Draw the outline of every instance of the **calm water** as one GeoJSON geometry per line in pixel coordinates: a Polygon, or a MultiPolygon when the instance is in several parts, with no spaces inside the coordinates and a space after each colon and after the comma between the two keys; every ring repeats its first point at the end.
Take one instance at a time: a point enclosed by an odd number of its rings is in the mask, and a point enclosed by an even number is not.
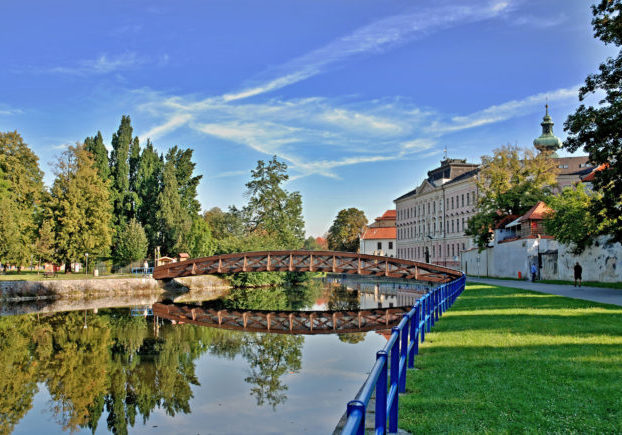
{"type": "MultiPolygon", "coordinates": [[[[111,431],[117,433],[331,433],[345,409],[345,405],[358,391],[374,361],[375,352],[387,341],[380,332],[325,335],[286,335],[233,331],[188,325],[174,325],[165,320],[139,315],[129,307],[41,314],[46,307],[5,306],[2,313],[36,311],[40,314],[6,315],[0,317],[0,433],[60,433],[65,431],[104,433],[111,431]]],[[[273,310],[349,309],[412,305],[413,297],[398,289],[403,284],[377,284],[367,281],[350,282],[345,286],[331,280],[292,288],[234,290],[219,299],[199,303],[208,307],[273,310]]]]}

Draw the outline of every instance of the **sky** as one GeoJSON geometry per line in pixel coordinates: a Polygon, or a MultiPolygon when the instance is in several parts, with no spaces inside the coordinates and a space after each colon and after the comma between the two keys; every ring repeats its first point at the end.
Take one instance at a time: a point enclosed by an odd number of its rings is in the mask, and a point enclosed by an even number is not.
{"type": "Polygon", "coordinates": [[[340,209],[352,207],[363,209],[370,221],[395,205],[392,200],[420,184],[428,171],[438,165],[444,154],[474,162],[506,143],[528,148],[541,132],[540,124],[547,99],[557,135],[564,140],[563,121],[579,106],[578,87],[614,49],[593,38],[589,3],[584,0],[296,0],[82,1],[33,1],[1,2],[0,132],[17,130],[39,157],[47,185],[53,182],[53,162],[65,148],[100,130],[108,147],[123,114],[130,115],[135,134],[144,142],[148,137],[161,153],[175,145],[193,148],[198,173],[204,175],[198,192],[203,209],[245,204],[245,185],[258,161],[276,156],[287,163],[290,177],[285,189],[302,193],[307,235],[320,236],[326,232],[340,209]]]}

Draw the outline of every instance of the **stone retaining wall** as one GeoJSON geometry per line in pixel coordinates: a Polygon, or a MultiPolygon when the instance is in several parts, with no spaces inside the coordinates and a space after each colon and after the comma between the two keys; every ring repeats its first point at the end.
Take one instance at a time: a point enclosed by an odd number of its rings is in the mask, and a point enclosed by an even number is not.
{"type": "Polygon", "coordinates": [[[195,290],[220,290],[230,288],[228,282],[215,276],[203,275],[204,276],[175,279],[166,283],[150,278],[124,278],[120,279],[110,278],[98,278],[78,280],[60,280],[48,279],[41,281],[0,281],[0,300],[7,300],[14,301],[40,299],[69,298],[78,298],[119,295],[157,293],[157,294],[169,292],[177,294],[191,292],[195,290]]]}

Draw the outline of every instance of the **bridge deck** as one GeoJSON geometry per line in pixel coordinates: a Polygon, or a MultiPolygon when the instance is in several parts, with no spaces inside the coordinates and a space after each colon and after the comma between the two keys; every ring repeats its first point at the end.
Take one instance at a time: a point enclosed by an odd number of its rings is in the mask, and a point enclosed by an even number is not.
{"type": "Polygon", "coordinates": [[[418,280],[434,283],[445,283],[458,278],[462,275],[460,271],[430,264],[389,257],[331,251],[312,251],[295,250],[291,251],[267,251],[227,254],[188,260],[156,267],[153,272],[153,278],[158,279],[168,279],[206,274],[222,274],[244,272],[282,271],[299,272],[323,272],[365,275],[418,280]]]}

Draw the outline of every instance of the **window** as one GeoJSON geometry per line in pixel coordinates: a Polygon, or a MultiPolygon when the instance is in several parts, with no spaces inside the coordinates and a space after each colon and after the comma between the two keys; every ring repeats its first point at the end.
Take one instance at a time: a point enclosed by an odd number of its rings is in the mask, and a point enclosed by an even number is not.
{"type": "Polygon", "coordinates": [[[435,247],[433,244],[432,249],[432,257],[435,257],[435,247]]]}
{"type": "Polygon", "coordinates": [[[380,250],[382,249],[382,242],[377,242],[377,249],[380,250]]]}
{"type": "Polygon", "coordinates": [[[452,256],[455,256],[455,246],[454,244],[450,245],[452,246],[452,256]]]}
{"type": "Polygon", "coordinates": [[[460,223],[458,219],[456,219],[456,232],[459,232],[460,230],[460,223]]]}
{"type": "Polygon", "coordinates": [[[464,207],[465,203],[464,193],[463,195],[462,193],[461,198],[461,206],[464,207]]]}
{"type": "Polygon", "coordinates": [[[465,229],[465,218],[462,218],[462,230],[464,233],[465,229]]]}
{"type": "Polygon", "coordinates": [[[560,164],[559,166],[558,164],[558,168],[562,169],[566,169],[568,168],[568,164],[560,164]]]}
{"type": "Polygon", "coordinates": [[[462,251],[466,250],[465,249],[465,245],[466,244],[462,243],[462,251]]]}
{"type": "Polygon", "coordinates": [[[454,232],[454,220],[452,220],[451,223],[451,232],[454,232]]]}
{"type": "Polygon", "coordinates": [[[435,215],[436,211],[436,202],[433,202],[433,212],[435,215]]]}
{"type": "Polygon", "coordinates": [[[394,242],[390,241],[388,243],[388,249],[391,250],[393,249],[393,243],[394,242]]]}
{"type": "Polygon", "coordinates": [[[452,196],[451,201],[451,209],[454,209],[454,199],[452,196]]]}
{"type": "Polygon", "coordinates": [[[466,195],[466,203],[468,207],[470,204],[470,196],[468,192],[466,195]]]}
{"type": "Polygon", "coordinates": [[[427,206],[427,213],[430,214],[430,204],[428,201],[427,206]]]}

